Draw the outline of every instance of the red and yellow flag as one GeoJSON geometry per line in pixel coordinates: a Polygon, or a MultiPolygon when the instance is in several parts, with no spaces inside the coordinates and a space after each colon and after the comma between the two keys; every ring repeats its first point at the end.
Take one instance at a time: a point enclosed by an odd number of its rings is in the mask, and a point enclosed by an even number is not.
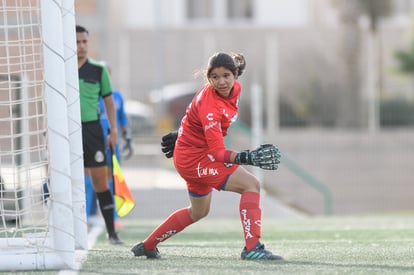
{"type": "Polygon", "coordinates": [[[130,191],[124,178],[118,161],[114,153],[112,156],[113,171],[113,175],[115,194],[115,205],[116,211],[119,217],[122,217],[128,214],[135,206],[135,201],[130,191]]]}

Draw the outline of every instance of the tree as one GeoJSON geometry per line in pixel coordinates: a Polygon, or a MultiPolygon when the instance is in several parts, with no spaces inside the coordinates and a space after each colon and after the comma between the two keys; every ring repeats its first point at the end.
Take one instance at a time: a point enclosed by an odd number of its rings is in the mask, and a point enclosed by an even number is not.
{"type": "Polygon", "coordinates": [[[368,72],[367,76],[370,82],[371,91],[370,92],[372,101],[370,104],[370,117],[375,117],[369,119],[370,128],[376,126],[371,123],[378,124],[376,103],[377,91],[380,82],[379,79],[381,68],[380,53],[380,49],[378,37],[379,22],[380,18],[389,15],[392,10],[392,0],[334,0],[334,4],[338,8],[341,22],[339,50],[342,64],[340,72],[344,82],[342,86],[341,97],[341,102],[337,124],[337,126],[358,128],[362,127],[364,123],[364,106],[361,100],[362,84],[361,73],[361,47],[362,35],[358,23],[360,16],[364,14],[368,16],[370,23],[369,41],[370,49],[366,50],[373,55],[368,58],[368,72]]]}
{"type": "Polygon", "coordinates": [[[414,43],[412,43],[412,46],[407,50],[400,50],[396,51],[395,56],[396,58],[399,62],[399,68],[402,72],[410,74],[414,74],[414,43]]]}
{"type": "Polygon", "coordinates": [[[369,98],[368,107],[368,126],[371,133],[375,133],[380,126],[380,115],[379,100],[382,90],[382,70],[383,72],[382,63],[382,45],[379,33],[380,32],[379,23],[381,17],[385,17],[391,14],[392,10],[392,0],[359,0],[359,4],[361,7],[363,12],[368,16],[370,23],[370,29],[368,37],[368,48],[367,52],[369,53],[367,72],[367,80],[368,84],[367,86],[369,98]]]}
{"type": "Polygon", "coordinates": [[[339,16],[341,24],[338,33],[339,37],[338,50],[339,59],[338,66],[338,70],[341,83],[338,87],[339,91],[339,103],[336,125],[343,128],[358,128],[362,127],[363,116],[363,106],[360,99],[361,97],[361,60],[360,56],[361,52],[361,33],[359,28],[358,21],[361,12],[357,0],[337,0],[335,2],[339,11],[339,16]]]}

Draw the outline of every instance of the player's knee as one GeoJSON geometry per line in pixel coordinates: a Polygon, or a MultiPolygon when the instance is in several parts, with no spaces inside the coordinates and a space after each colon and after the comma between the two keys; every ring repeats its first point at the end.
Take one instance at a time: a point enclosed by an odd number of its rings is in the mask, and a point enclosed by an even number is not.
{"type": "Polygon", "coordinates": [[[256,180],[252,182],[252,185],[255,190],[255,191],[259,193],[260,192],[260,188],[261,186],[259,180],[256,179],[256,180]]]}
{"type": "Polygon", "coordinates": [[[204,209],[201,211],[195,211],[190,209],[190,215],[194,223],[195,222],[196,222],[207,216],[209,212],[209,209],[204,209]]]}
{"type": "Polygon", "coordinates": [[[260,193],[260,183],[258,179],[254,178],[245,183],[245,190],[242,191],[255,192],[260,193]]]}

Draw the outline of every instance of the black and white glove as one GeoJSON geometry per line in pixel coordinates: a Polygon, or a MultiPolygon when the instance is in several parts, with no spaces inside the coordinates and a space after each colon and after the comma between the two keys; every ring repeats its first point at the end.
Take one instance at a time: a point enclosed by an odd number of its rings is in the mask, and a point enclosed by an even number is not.
{"type": "Polygon", "coordinates": [[[235,162],[236,164],[247,165],[251,165],[259,167],[266,170],[276,170],[280,161],[281,155],[279,150],[277,146],[270,144],[263,144],[259,146],[254,150],[250,151],[251,150],[246,150],[242,151],[236,155],[235,162]]]}
{"type": "Polygon", "coordinates": [[[162,152],[165,154],[166,158],[170,158],[173,157],[175,145],[178,136],[178,132],[177,131],[173,131],[163,136],[162,139],[161,145],[162,147],[162,152]]]}
{"type": "Polygon", "coordinates": [[[123,156],[125,159],[129,159],[133,154],[134,152],[132,142],[132,136],[131,131],[128,127],[127,130],[123,131],[123,138],[125,142],[125,144],[122,149],[123,156]]]}

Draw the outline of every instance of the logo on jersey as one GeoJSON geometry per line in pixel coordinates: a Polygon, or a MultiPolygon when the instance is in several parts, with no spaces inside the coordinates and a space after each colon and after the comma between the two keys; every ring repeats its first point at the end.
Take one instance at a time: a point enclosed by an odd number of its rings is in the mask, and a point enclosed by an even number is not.
{"type": "Polygon", "coordinates": [[[211,162],[215,162],[215,159],[213,155],[209,154],[207,154],[208,159],[209,158],[211,162]]]}
{"type": "MultiPolygon", "coordinates": [[[[230,118],[230,122],[231,124],[237,120],[238,114],[239,113],[235,113],[233,117],[230,118]]],[[[222,111],[223,115],[227,118],[229,118],[229,115],[226,109],[223,108],[222,111]]]]}
{"type": "Polygon", "coordinates": [[[231,121],[230,119],[231,123],[235,122],[237,120],[238,116],[237,112],[231,119],[231,121]]]}
{"type": "Polygon", "coordinates": [[[217,125],[217,122],[211,122],[207,125],[205,125],[205,131],[209,130],[210,129],[217,125]]]}

